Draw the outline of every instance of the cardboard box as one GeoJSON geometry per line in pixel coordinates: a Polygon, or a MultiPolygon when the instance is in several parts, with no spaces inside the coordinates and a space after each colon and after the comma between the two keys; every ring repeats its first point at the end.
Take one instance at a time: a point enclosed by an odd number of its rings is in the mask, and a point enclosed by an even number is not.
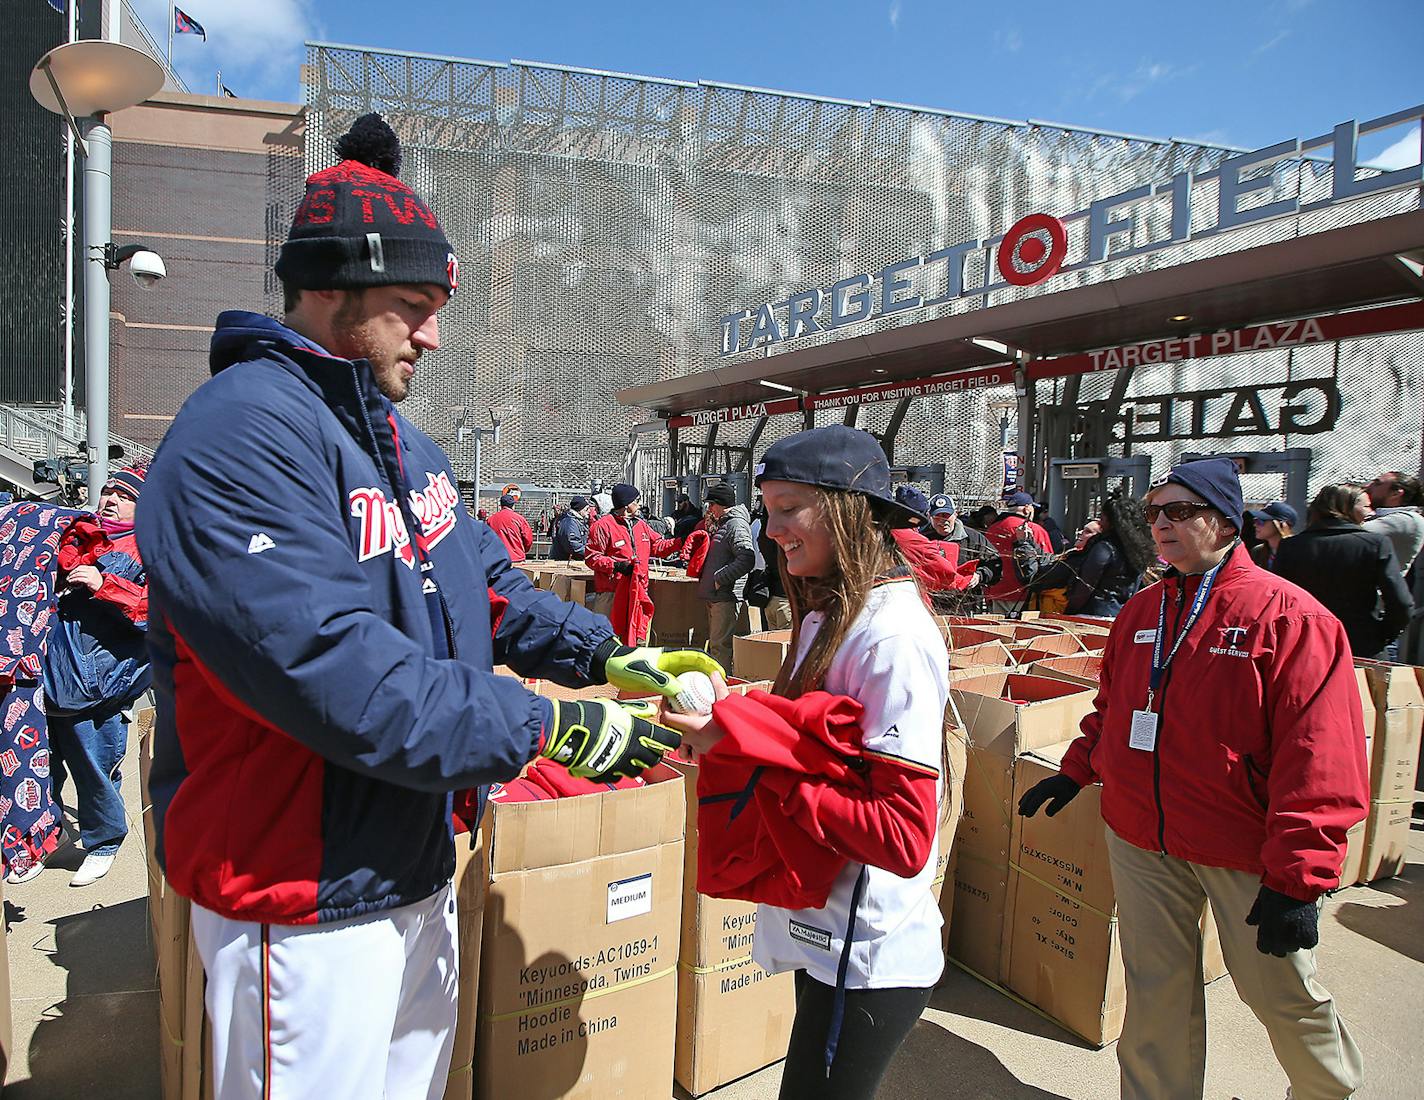
{"type": "Polygon", "coordinates": [[[1364,847],[1359,882],[1366,883],[1396,876],[1403,871],[1407,862],[1413,799],[1389,801],[1372,801],[1366,823],[1364,847]]]}
{"type": "Polygon", "coordinates": [[[951,700],[968,734],[968,757],[965,772],[963,814],[955,837],[960,857],[956,865],[955,894],[956,917],[949,935],[949,955],[990,982],[1000,982],[1005,909],[1013,825],[1012,801],[1014,757],[1032,748],[1051,745],[1076,736],[1078,724],[1092,706],[1093,693],[1065,681],[1001,671],[963,679],[951,678],[951,700]]]}
{"type": "Polygon", "coordinates": [[[787,629],[757,633],[733,638],[734,662],[738,676],[748,681],[775,680],[788,650],[792,632],[787,629]]]}
{"type": "Polygon", "coordinates": [[[1112,626],[1112,620],[1089,616],[1079,616],[1060,613],[1043,613],[1035,620],[1035,624],[1055,626],[1069,632],[1079,634],[1095,634],[1108,635],[1112,626]]]}
{"type": "Polygon", "coordinates": [[[705,605],[697,596],[697,580],[680,573],[650,577],[649,594],[655,609],[651,628],[658,644],[704,646],[707,640],[707,614],[705,605]]]}
{"type": "Polygon", "coordinates": [[[1414,706],[1424,706],[1424,690],[1415,666],[1360,659],[1355,660],[1356,667],[1365,673],[1377,711],[1384,711],[1414,706]]]}
{"type": "Polygon", "coordinates": [[[1339,884],[1342,888],[1360,883],[1362,879],[1366,834],[1369,821],[1368,817],[1349,829],[1346,835],[1346,852],[1339,884]]]}
{"type": "Polygon", "coordinates": [[[584,1100],[662,1095],[672,1078],[676,1013],[676,963],[679,951],[685,809],[683,782],[673,769],[662,765],[646,773],[647,786],[549,801],[491,804],[483,826],[490,873],[483,928],[479,1002],[477,1085],[482,1098],[565,1097],[584,1100]]]}
{"type": "Polygon", "coordinates": [[[942,951],[948,956],[955,909],[956,890],[955,885],[958,854],[951,837],[950,846],[946,854],[947,858],[937,884],[939,904],[943,923],[941,939],[942,951]]]}
{"type": "Polygon", "coordinates": [[[1087,653],[1100,654],[1104,649],[1107,639],[1107,635],[1064,633],[1031,639],[1019,647],[1028,659],[1020,658],[1020,663],[1028,663],[1035,659],[1056,656],[1068,656],[1087,653]]]}
{"type": "Polygon", "coordinates": [[[960,680],[952,684],[951,699],[968,734],[972,749],[986,750],[1008,760],[1025,751],[1077,737],[1080,720],[1092,709],[1093,693],[1079,686],[1058,680],[1010,671],[999,671],[960,680]]]}
{"type": "Polygon", "coordinates": [[[1095,654],[1047,657],[1032,662],[1024,671],[1033,675],[1038,675],[1061,680],[1084,687],[1096,689],[1099,683],[1102,661],[1101,655],[1095,654]]]}
{"type": "MultiPolygon", "coordinates": [[[[1407,862],[1412,807],[1415,800],[1415,783],[1424,726],[1424,707],[1410,705],[1377,712],[1376,727],[1369,754],[1371,765],[1371,801],[1367,815],[1358,882],[1370,882],[1400,874],[1407,862]]],[[[1380,685],[1376,682],[1375,700],[1381,700],[1380,685]]]]}
{"type": "Polygon", "coordinates": [[[1000,640],[993,640],[977,644],[948,649],[950,669],[981,669],[1005,668],[1013,665],[1013,658],[1009,648],[1000,640]]]}
{"type": "Polygon", "coordinates": [[[953,875],[952,919],[948,935],[948,954],[977,977],[992,983],[998,983],[1007,891],[1008,861],[983,858],[967,848],[960,847],[955,851],[953,875]]]}
{"type": "Polygon", "coordinates": [[[455,836],[456,858],[452,886],[456,902],[459,973],[456,1026],[444,1100],[469,1100],[473,1092],[481,944],[488,871],[482,830],[471,834],[459,834],[455,836]]]}
{"type": "Polygon", "coordinates": [[[677,985],[677,1017],[674,1078],[689,1093],[696,1097],[785,1057],[795,1010],[794,978],[790,972],[771,976],[752,960],[757,906],[751,902],[706,897],[696,892],[697,832],[696,765],[679,763],[676,767],[685,777],[686,829],[684,852],[682,916],[677,985]]]}

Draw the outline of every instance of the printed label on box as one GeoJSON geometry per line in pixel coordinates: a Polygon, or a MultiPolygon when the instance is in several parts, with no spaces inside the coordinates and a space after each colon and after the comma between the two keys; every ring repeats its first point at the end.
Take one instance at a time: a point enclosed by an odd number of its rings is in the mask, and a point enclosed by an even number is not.
{"type": "Polygon", "coordinates": [[[607,913],[607,924],[651,912],[652,906],[652,873],[642,875],[608,884],[607,913]]]}

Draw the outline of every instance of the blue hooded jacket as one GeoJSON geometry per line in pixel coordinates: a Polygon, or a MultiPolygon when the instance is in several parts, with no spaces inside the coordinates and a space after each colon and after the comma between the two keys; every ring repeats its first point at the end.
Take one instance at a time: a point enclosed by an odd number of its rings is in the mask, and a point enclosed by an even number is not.
{"type": "Polygon", "coordinates": [[[447,457],[380,394],[368,362],[337,358],[266,316],[229,311],[219,317],[210,352],[213,377],[188,399],[168,432],[148,474],[136,521],[150,585],[149,635],[159,716],[151,781],[161,862],[177,892],[231,919],[286,924],[325,922],[420,901],[450,881],[454,858],[450,792],[512,779],[536,753],[552,715],[550,702],[491,670],[494,663],[574,687],[589,682],[593,650],[612,634],[606,620],[533,588],[489,529],[465,513],[447,457]]]}

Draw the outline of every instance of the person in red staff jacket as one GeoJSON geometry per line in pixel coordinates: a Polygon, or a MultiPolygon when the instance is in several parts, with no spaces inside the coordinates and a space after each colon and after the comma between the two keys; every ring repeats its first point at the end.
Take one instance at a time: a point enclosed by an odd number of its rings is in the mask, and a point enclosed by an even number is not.
{"type": "Polygon", "coordinates": [[[1123,1097],[1181,1100],[1203,1096],[1206,1040],[1198,922],[1209,899],[1226,963],[1240,996],[1264,1025],[1295,1096],[1334,1100],[1352,1095],[1362,1082],[1362,1056],[1330,995],[1315,978],[1318,917],[1324,894],[1338,886],[1349,828],[1365,818],[1369,794],[1362,712],[1348,641],[1341,623],[1307,592],[1254,564],[1238,536],[1244,504],[1236,467],[1224,458],[1179,464],[1150,490],[1144,510],[1159,554],[1171,566],[1163,580],[1130,598],[1116,618],[1103,657],[1099,693],[1057,775],[1041,781],[1022,796],[1018,811],[1030,817],[1046,802],[1051,817],[1089,783],[1102,781],[1101,806],[1116,892],[1127,990],[1126,1018],[1118,1049],[1123,1097]]]}
{"type": "Polygon", "coordinates": [[[439,350],[438,314],[458,287],[458,262],[430,207],[399,177],[400,143],[379,115],[365,115],[335,144],[340,163],[312,174],[275,268],[284,288],[284,321],[239,310],[219,315],[210,350],[211,377],[185,401],[148,473],[135,526],[148,572],[148,637],[157,710],[151,778],[157,857],[174,892],[191,900],[191,933],[205,970],[215,1100],[256,1100],[260,1097],[438,1098],[446,1091],[459,992],[452,792],[475,828],[491,783],[511,781],[538,756],[588,780],[635,776],[679,742],[638,704],[547,699],[492,671],[494,663],[572,687],[603,682],[647,694],[681,690],[679,672],[719,670],[703,652],[632,649],[616,642],[606,620],[533,587],[487,525],[468,519],[448,457],[399,411],[423,357],[439,350]]]}
{"type": "Polygon", "coordinates": [[[611,488],[612,511],[598,517],[590,526],[584,562],[593,570],[595,590],[590,606],[595,613],[608,617],[620,638],[646,641],[655,609],[648,593],[650,559],[677,553],[682,549],[682,540],[660,536],[638,515],[640,492],[634,486],[620,483],[611,488]]]}
{"type": "Polygon", "coordinates": [[[998,614],[1011,614],[1021,609],[1027,598],[1027,593],[1015,567],[1015,556],[1023,557],[1025,550],[1036,555],[1048,556],[1053,552],[1050,538],[1046,530],[1031,519],[1034,511],[1034,501],[1028,493],[1017,492],[1005,498],[1003,510],[986,531],[986,536],[998,552],[1001,560],[1001,576],[985,593],[989,611],[998,614]]]}
{"type": "MultiPolygon", "coordinates": [[[[780,1091],[781,1100],[871,1100],[894,1055],[921,1014],[942,972],[941,916],[931,887],[943,791],[944,713],[949,689],[946,645],[892,533],[917,515],[893,499],[887,461],[875,437],[847,426],[832,425],[791,435],[768,448],[755,476],[768,512],[767,529],[791,605],[792,641],[769,702],[730,694],[714,680],[719,698],[708,716],[664,714],[701,755],[703,771],[750,771],[752,784],[775,785],[776,799],[756,798],[765,826],[805,856],[793,877],[814,882],[830,866],[832,881],[821,905],[782,906],[759,896],[753,957],[769,972],[795,971],[797,1005],[780,1091]],[[812,725],[794,725],[796,717],[822,725],[836,702],[851,702],[858,732],[849,746],[844,727],[831,740],[836,751],[824,767],[815,764],[826,744],[812,725]],[[834,781],[851,757],[853,777],[834,781]]],[[[705,837],[709,850],[734,830],[705,837]]],[[[712,800],[699,776],[699,799],[712,800]]],[[[729,863],[748,853],[726,852],[729,863]]]]}
{"type": "Polygon", "coordinates": [[[511,492],[501,495],[499,509],[486,521],[505,547],[512,564],[525,561],[535,539],[528,521],[514,509],[518,499],[511,492]]]}

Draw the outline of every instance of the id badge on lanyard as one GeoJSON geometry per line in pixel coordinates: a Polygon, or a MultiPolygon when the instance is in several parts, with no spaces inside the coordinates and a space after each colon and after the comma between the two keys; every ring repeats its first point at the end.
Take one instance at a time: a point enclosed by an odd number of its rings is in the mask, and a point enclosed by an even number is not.
{"type": "Polygon", "coordinates": [[[1226,557],[1203,576],[1192,604],[1189,614],[1170,651],[1163,655],[1166,618],[1166,590],[1164,585],[1159,606],[1159,620],[1153,642],[1152,663],[1145,709],[1133,710],[1129,736],[1129,748],[1147,752],[1154,751],[1157,743],[1159,716],[1153,709],[1156,696],[1164,680],[1166,673],[1185,639],[1201,615],[1217,575],[1230,556],[1230,549],[1226,557]]]}

